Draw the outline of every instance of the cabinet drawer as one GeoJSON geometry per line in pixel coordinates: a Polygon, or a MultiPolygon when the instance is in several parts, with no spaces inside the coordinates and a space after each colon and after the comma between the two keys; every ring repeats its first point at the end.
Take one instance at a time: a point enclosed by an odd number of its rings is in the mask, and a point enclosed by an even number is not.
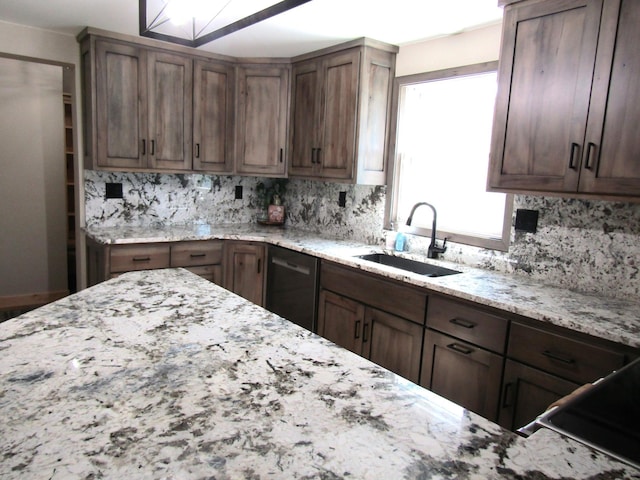
{"type": "Polygon", "coordinates": [[[321,286],[326,289],[359,301],[363,303],[397,315],[423,325],[424,320],[427,296],[425,292],[407,286],[384,280],[373,275],[359,272],[327,262],[321,262],[321,286]]]}
{"type": "Polygon", "coordinates": [[[493,421],[497,420],[497,414],[501,380],[503,371],[503,357],[494,353],[440,333],[426,329],[424,339],[421,378],[420,384],[442,396],[493,421]]]}
{"type": "Polygon", "coordinates": [[[222,285],[223,278],[222,271],[222,265],[218,264],[219,265],[208,265],[202,266],[184,267],[189,271],[202,277],[209,281],[217,284],[222,285]]]}
{"type": "Polygon", "coordinates": [[[485,348],[503,354],[505,349],[509,320],[463,303],[436,296],[431,296],[428,303],[427,316],[427,326],[455,337],[485,348]]]}
{"type": "Polygon", "coordinates": [[[511,328],[508,350],[509,357],[577,383],[585,383],[592,382],[625,364],[625,355],[606,348],[513,322],[511,328]]]}
{"type": "Polygon", "coordinates": [[[129,245],[125,246],[111,247],[110,260],[110,272],[123,272],[139,270],[166,268],[170,267],[170,249],[169,245],[129,245]]]}
{"type": "Polygon", "coordinates": [[[195,241],[191,242],[181,242],[171,246],[171,267],[185,267],[207,265],[221,264],[223,255],[223,243],[219,241],[195,241]]]}

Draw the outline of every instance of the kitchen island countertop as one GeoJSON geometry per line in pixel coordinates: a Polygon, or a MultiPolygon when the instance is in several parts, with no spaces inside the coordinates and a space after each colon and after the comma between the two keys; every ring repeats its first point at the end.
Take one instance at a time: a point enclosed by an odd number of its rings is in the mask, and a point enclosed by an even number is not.
{"type": "Polygon", "coordinates": [[[128,273],[4,323],[0,332],[0,477],[9,479],[106,478],[236,479],[295,478],[353,479],[428,478],[489,479],[497,478],[640,479],[640,472],[544,429],[524,439],[321,338],[183,269],[169,269],[128,273]]]}
{"type": "MultiPolygon", "coordinates": [[[[622,300],[575,292],[547,285],[520,275],[508,275],[444,261],[426,260],[433,263],[462,271],[462,274],[433,278],[354,258],[357,255],[382,251],[381,247],[327,237],[295,229],[266,227],[255,224],[231,225],[208,225],[157,226],[153,227],[89,228],[86,233],[93,240],[104,245],[153,242],[214,239],[237,240],[264,242],[288,248],[421,287],[540,321],[556,325],[640,349],[640,304],[635,300],[622,300]]],[[[421,260],[425,258],[406,255],[421,260]]]]}

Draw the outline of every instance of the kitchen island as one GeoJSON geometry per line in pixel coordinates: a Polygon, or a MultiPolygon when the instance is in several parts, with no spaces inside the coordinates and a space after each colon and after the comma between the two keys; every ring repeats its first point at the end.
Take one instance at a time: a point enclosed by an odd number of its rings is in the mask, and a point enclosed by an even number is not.
{"type": "Polygon", "coordinates": [[[640,478],[639,471],[547,430],[540,430],[526,440],[193,274],[181,269],[131,272],[1,324],[0,337],[0,424],[1,448],[0,478],[127,478],[224,479],[247,478],[394,478],[598,478],[603,479],[640,478]]]}

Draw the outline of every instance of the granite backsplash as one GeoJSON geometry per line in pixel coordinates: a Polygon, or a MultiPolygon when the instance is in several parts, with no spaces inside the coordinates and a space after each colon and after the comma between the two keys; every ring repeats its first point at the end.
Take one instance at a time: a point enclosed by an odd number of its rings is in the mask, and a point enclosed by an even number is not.
{"type": "MultiPolygon", "coordinates": [[[[523,275],[565,288],[618,298],[637,298],[640,291],[639,265],[640,253],[640,204],[519,195],[515,199],[514,209],[530,209],[540,211],[537,233],[523,233],[512,228],[509,252],[501,252],[450,243],[445,259],[496,271],[523,275]]],[[[85,192],[86,222],[88,226],[153,225],[181,224],[198,222],[214,224],[243,223],[254,221],[261,208],[254,188],[262,179],[252,177],[179,174],[115,173],[85,171],[85,192]],[[106,183],[122,183],[123,199],[105,199],[106,183]],[[243,199],[235,199],[236,186],[243,186],[243,199]]],[[[287,208],[287,225],[324,235],[382,245],[385,238],[383,223],[386,195],[386,187],[338,184],[292,179],[288,183],[284,201],[287,208]],[[346,207],[338,206],[339,192],[344,192],[346,207]]],[[[425,253],[430,239],[408,235],[408,244],[410,252],[425,253]]]]}

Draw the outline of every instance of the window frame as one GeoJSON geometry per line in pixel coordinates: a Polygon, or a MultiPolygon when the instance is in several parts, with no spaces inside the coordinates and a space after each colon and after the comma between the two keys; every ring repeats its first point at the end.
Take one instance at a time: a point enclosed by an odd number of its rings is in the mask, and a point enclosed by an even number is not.
{"type": "MultiPolygon", "coordinates": [[[[498,61],[492,61],[396,77],[394,81],[391,110],[389,165],[387,181],[388,188],[385,208],[384,229],[393,230],[392,223],[397,223],[397,194],[399,187],[399,171],[397,159],[397,144],[398,110],[400,103],[400,93],[401,87],[412,84],[491,72],[498,70],[498,61]]],[[[502,234],[501,238],[495,238],[467,235],[438,229],[436,233],[439,239],[446,237],[448,241],[489,249],[503,251],[508,251],[510,243],[512,218],[513,214],[513,194],[506,194],[502,234]]],[[[410,226],[403,226],[403,231],[413,234],[427,237],[431,236],[431,228],[410,226]]]]}

